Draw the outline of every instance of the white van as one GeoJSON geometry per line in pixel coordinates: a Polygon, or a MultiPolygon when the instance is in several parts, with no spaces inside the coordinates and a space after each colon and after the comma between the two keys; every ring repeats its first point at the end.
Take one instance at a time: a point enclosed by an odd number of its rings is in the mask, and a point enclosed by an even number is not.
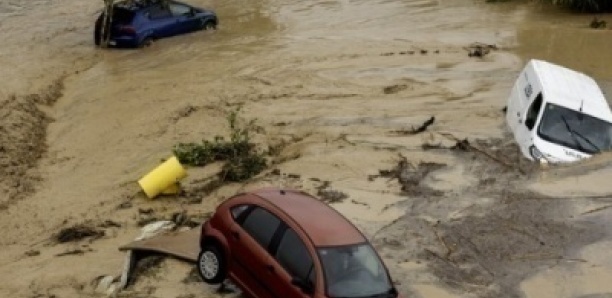
{"type": "Polygon", "coordinates": [[[530,60],[517,79],[509,97],[506,113],[506,120],[523,154],[531,160],[554,163],[575,161],[589,157],[593,154],[609,150],[612,146],[612,112],[602,92],[595,81],[587,75],[548,62],[537,60],[530,60]]]}

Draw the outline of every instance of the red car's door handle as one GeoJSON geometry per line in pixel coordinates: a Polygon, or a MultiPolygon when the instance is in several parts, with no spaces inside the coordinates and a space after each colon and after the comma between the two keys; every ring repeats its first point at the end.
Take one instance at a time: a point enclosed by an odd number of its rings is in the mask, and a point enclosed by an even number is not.
{"type": "Polygon", "coordinates": [[[240,237],[240,233],[239,235],[238,231],[233,231],[231,232],[232,236],[236,239],[239,239],[240,237]]]}
{"type": "Polygon", "coordinates": [[[275,269],[273,265],[266,265],[267,270],[272,273],[276,272],[275,271],[275,269]]]}

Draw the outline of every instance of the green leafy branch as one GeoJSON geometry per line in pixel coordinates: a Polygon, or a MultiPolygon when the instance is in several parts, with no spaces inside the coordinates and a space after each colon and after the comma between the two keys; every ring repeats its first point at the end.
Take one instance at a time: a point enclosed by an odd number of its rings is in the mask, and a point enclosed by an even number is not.
{"type": "Polygon", "coordinates": [[[251,133],[256,131],[255,119],[243,124],[240,123],[238,117],[239,109],[230,112],[227,118],[230,130],[230,135],[228,140],[221,136],[215,136],[212,141],[204,140],[200,143],[180,143],[174,146],[174,153],[182,164],[194,166],[204,166],[217,161],[226,161],[220,174],[221,181],[239,182],[247,180],[263,171],[267,166],[265,154],[258,151],[256,146],[251,140],[251,133]]]}

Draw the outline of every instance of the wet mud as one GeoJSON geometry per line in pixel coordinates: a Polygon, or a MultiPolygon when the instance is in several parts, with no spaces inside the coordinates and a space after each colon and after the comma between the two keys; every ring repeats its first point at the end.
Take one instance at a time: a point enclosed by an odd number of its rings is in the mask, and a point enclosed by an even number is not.
{"type": "MultiPolygon", "coordinates": [[[[474,176],[473,183],[465,187],[462,191],[444,192],[434,196],[429,193],[406,193],[410,198],[402,203],[408,210],[406,214],[378,232],[375,242],[385,254],[399,258],[404,263],[415,263],[426,264],[432,274],[446,285],[450,292],[476,297],[525,297],[520,285],[527,276],[563,263],[579,263],[588,262],[579,256],[579,248],[603,239],[608,233],[600,224],[577,218],[573,211],[574,203],[562,197],[552,197],[528,190],[523,186],[541,174],[541,169],[533,166],[523,174],[516,169],[511,169],[479,152],[454,152],[462,162],[470,165],[465,174],[474,176]]],[[[487,150],[490,155],[510,159],[520,158],[516,145],[510,140],[500,140],[473,141],[487,150]]],[[[427,181],[422,174],[410,179],[398,178],[403,190],[427,181]]],[[[445,166],[436,165],[436,171],[443,171],[445,166]]],[[[404,159],[397,166],[403,169],[404,159]]],[[[419,295],[418,291],[411,294],[419,295]]]]}
{"type": "Polygon", "coordinates": [[[25,96],[8,95],[8,99],[0,102],[0,152],[0,190],[4,195],[0,199],[0,209],[7,209],[10,204],[31,194],[35,191],[36,185],[41,178],[35,171],[38,162],[47,149],[46,138],[46,130],[48,125],[52,120],[44,111],[45,107],[49,108],[62,96],[63,80],[59,79],[39,93],[30,94],[25,96]]]}
{"type": "MultiPolygon", "coordinates": [[[[588,28],[593,16],[580,16],[534,4],[464,0],[444,1],[415,0],[401,1],[241,1],[193,0],[188,2],[217,10],[221,21],[217,32],[201,32],[158,41],[145,50],[105,51],[92,47],[92,24],[102,5],[94,1],[12,1],[0,3],[0,38],[12,41],[0,48],[0,229],[4,231],[0,243],[1,297],[99,297],[91,281],[102,275],[114,274],[122,267],[125,255],[116,248],[132,241],[143,223],[167,218],[188,228],[206,219],[219,203],[236,193],[264,186],[292,187],[316,194],[356,224],[375,244],[390,269],[399,290],[408,297],[605,297],[612,292],[609,248],[611,155],[605,154],[579,164],[542,169],[522,158],[505,127],[502,110],[514,79],[527,59],[540,58],[573,67],[594,76],[606,92],[612,92],[612,61],[608,53],[611,30],[588,28]],[[251,136],[258,148],[269,148],[268,167],[248,181],[220,183],[217,177],[223,169],[222,161],[190,168],[181,193],[149,200],[140,191],[135,181],[168,156],[176,144],[230,136],[226,116],[239,107],[241,121],[256,120],[258,128],[251,136]],[[64,243],[49,243],[50,237],[86,222],[100,223],[91,227],[105,236],[88,243],[89,236],[64,243]]],[[[143,274],[121,297],[220,297],[217,288],[194,282],[193,267],[170,258],[152,264],[153,275],[143,274]]]]}

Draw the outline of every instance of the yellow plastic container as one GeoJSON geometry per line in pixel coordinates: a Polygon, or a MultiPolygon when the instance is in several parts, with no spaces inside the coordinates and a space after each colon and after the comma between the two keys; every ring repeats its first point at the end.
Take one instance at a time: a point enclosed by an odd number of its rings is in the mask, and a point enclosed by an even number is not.
{"type": "Polygon", "coordinates": [[[147,197],[151,199],[155,197],[159,194],[167,190],[172,190],[172,188],[180,179],[184,178],[187,174],[185,170],[175,156],[173,156],[167,160],[152,171],[150,172],[138,181],[139,184],[147,196],[147,197]]]}
{"type": "Polygon", "coordinates": [[[160,194],[165,195],[174,195],[180,193],[181,190],[180,183],[179,184],[178,182],[171,185],[167,188],[163,190],[160,194]]]}

